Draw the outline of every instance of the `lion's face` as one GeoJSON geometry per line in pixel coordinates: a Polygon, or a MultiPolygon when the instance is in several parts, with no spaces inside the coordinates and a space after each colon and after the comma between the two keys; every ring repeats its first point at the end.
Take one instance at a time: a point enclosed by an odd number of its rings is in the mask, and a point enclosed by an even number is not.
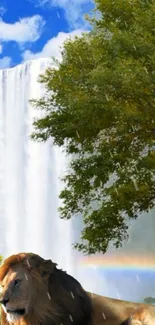
{"type": "Polygon", "coordinates": [[[31,305],[31,301],[32,297],[30,295],[30,291],[29,289],[31,285],[31,278],[28,273],[27,271],[22,268],[16,267],[12,267],[6,275],[1,283],[0,290],[1,288],[0,298],[2,306],[4,310],[7,315],[7,319],[9,322],[13,322],[18,319],[28,314],[29,310],[29,306],[31,305]]]}

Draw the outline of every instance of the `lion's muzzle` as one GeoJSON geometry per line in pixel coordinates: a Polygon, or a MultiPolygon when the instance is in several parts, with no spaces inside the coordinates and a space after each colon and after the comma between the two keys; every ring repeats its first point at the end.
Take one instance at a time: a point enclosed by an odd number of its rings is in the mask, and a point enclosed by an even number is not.
{"type": "Polygon", "coordinates": [[[6,309],[7,313],[14,314],[18,314],[16,315],[23,316],[25,313],[25,309],[24,308],[22,309],[16,309],[14,310],[10,309],[6,309]]]}
{"type": "Polygon", "coordinates": [[[4,305],[6,308],[6,305],[9,301],[9,299],[2,299],[1,301],[0,299],[0,304],[4,305]]]}

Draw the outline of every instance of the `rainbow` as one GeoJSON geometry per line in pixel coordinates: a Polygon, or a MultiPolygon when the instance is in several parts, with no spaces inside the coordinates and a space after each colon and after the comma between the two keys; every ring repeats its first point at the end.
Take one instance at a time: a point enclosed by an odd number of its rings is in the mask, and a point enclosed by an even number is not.
{"type": "Polygon", "coordinates": [[[82,257],[79,262],[81,267],[90,268],[101,268],[104,270],[116,270],[131,270],[150,271],[155,271],[155,253],[153,257],[153,255],[147,256],[141,255],[135,256],[137,255],[126,255],[122,254],[116,255],[113,254],[109,255],[100,256],[88,257],[82,257]]]}

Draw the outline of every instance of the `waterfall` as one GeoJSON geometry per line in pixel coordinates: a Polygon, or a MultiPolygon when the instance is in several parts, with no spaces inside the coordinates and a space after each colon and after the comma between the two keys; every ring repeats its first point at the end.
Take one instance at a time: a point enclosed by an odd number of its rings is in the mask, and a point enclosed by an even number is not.
{"type": "Polygon", "coordinates": [[[73,273],[72,248],[72,228],[71,221],[64,221],[59,218],[58,209],[60,205],[59,199],[59,195],[62,185],[60,179],[63,174],[66,163],[66,159],[65,155],[60,148],[52,145],[51,139],[45,143],[36,143],[30,140],[33,118],[39,113],[29,104],[29,99],[41,97],[44,90],[42,85],[37,82],[38,77],[50,63],[50,59],[39,59],[37,60],[29,61],[14,68],[2,70],[0,72],[0,230],[0,253],[5,257],[20,251],[28,251],[37,253],[46,258],[51,258],[70,273],[73,273]]]}
{"type": "MultiPolygon", "coordinates": [[[[105,295],[123,299],[138,300],[150,295],[155,297],[155,288],[154,281],[145,272],[146,278],[145,280],[139,269],[127,274],[123,269],[119,273],[115,267],[110,269],[105,270],[104,263],[101,268],[93,258],[92,261],[93,267],[83,266],[78,262],[82,255],[72,249],[72,243],[77,240],[80,231],[81,223],[80,218],[73,221],[60,220],[58,209],[61,203],[59,198],[59,194],[63,186],[61,179],[67,165],[67,158],[62,150],[52,144],[52,140],[49,140],[45,143],[37,143],[30,140],[30,135],[32,131],[32,123],[35,116],[40,113],[35,110],[30,104],[29,99],[42,97],[44,90],[43,85],[37,82],[38,77],[50,64],[50,59],[36,59],[38,60],[29,61],[10,69],[0,70],[0,254],[5,257],[17,252],[34,252],[46,258],[50,258],[62,268],[77,278],[87,290],[105,295]]],[[[154,211],[149,215],[143,214],[131,230],[131,241],[125,244],[123,249],[118,250],[118,255],[121,254],[127,255],[134,251],[137,257],[141,255],[145,257],[148,253],[154,255],[155,247],[155,225],[154,211]]],[[[106,255],[111,254],[111,248],[106,255]]]]}

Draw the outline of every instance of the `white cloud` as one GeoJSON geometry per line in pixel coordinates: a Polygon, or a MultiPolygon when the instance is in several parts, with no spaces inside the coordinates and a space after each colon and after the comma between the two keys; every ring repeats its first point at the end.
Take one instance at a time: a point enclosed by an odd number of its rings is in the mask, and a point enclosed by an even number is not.
{"type": "Polygon", "coordinates": [[[93,1],[91,0],[40,0],[36,1],[37,0],[30,0],[35,2],[35,4],[42,6],[49,5],[52,7],[59,7],[64,10],[67,21],[71,24],[70,25],[76,28],[80,27],[81,26],[85,26],[88,24],[84,21],[83,16],[84,12],[85,13],[84,9],[85,5],[88,5],[93,3],[93,1]]]}
{"type": "Polygon", "coordinates": [[[86,31],[81,29],[77,29],[69,33],[61,32],[59,32],[57,36],[51,39],[46,43],[41,52],[35,53],[32,52],[28,50],[25,51],[22,56],[23,56],[24,61],[26,60],[33,59],[41,57],[49,57],[53,56],[59,59],[61,58],[61,47],[62,47],[64,42],[69,38],[73,38],[76,36],[80,36],[83,32],[87,32],[86,31]]]}
{"type": "Polygon", "coordinates": [[[2,6],[0,6],[0,16],[3,16],[6,11],[6,8],[2,6]]]}
{"type": "Polygon", "coordinates": [[[0,44],[0,54],[2,54],[3,50],[3,46],[4,45],[0,44]]]}
{"type": "Polygon", "coordinates": [[[11,61],[12,61],[10,57],[6,56],[0,59],[0,69],[9,68],[11,65],[11,61]]]}
{"type": "Polygon", "coordinates": [[[1,19],[0,20],[0,40],[5,42],[10,41],[14,41],[19,43],[34,42],[38,39],[39,39],[42,29],[44,25],[44,21],[40,15],[35,15],[35,16],[24,18],[12,24],[6,23],[1,19]]]}

